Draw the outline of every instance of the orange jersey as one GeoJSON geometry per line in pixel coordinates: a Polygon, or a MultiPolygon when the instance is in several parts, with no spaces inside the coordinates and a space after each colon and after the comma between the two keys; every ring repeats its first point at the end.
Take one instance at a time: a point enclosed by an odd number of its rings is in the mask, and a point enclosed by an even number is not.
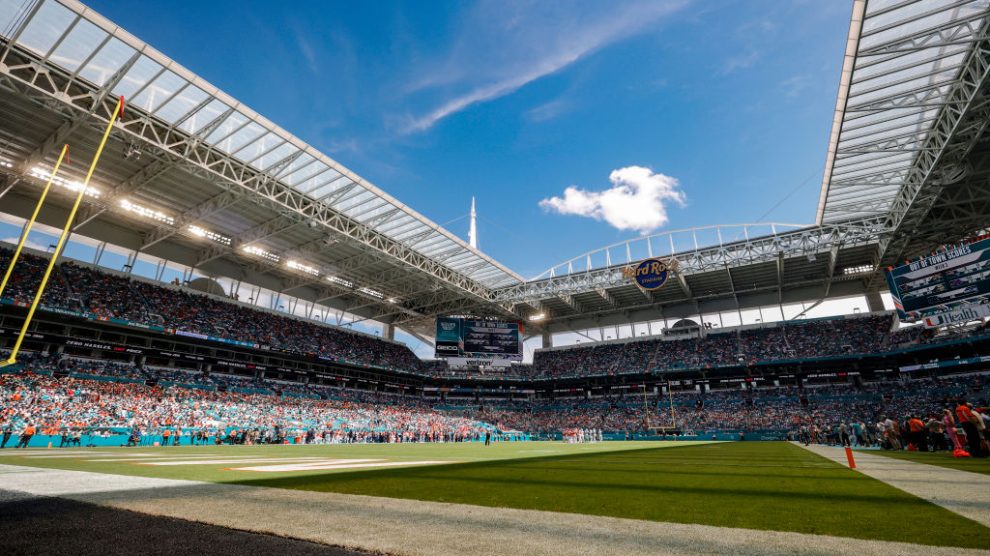
{"type": "Polygon", "coordinates": [[[961,423],[972,423],[972,419],[974,415],[968,406],[964,405],[959,405],[955,410],[957,417],[961,423]]]}

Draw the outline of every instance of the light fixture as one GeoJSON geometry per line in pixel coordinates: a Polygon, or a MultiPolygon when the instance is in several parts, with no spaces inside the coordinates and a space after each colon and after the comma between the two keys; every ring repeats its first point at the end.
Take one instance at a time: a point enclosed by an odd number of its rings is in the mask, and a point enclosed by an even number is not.
{"type": "Polygon", "coordinates": [[[170,225],[175,225],[175,218],[160,211],[143,206],[125,199],[119,202],[121,208],[128,212],[135,214],[139,216],[170,225]]]}
{"type": "Polygon", "coordinates": [[[330,282],[346,288],[353,288],[354,286],[353,282],[336,276],[327,276],[326,279],[330,282]]]}
{"type": "MultiPolygon", "coordinates": [[[[52,179],[52,183],[59,186],[74,192],[78,192],[84,186],[81,182],[73,180],[68,180],[60,176],[56,176],[52,179]]],[[[51,176],[51,169],[40,166],[35,166],[30,170],[29,174],[33,177],[46,182],[51,176]]],[[[94,198],[99,198],[101,194],[100,190],[92,185],[86,188],[85,195],[94,198]]]]}
{"type": "Polygon", "coordinates": [[[275,263],[279,263],[280,259],[279,255],[272,253],[255,246],[248,245],[241,248],[246,253],[260,257],[275,263]]]}
{"type": "Polygon", "coordinates": [[[291,269],[296,270],[315,276],[319,276],[319,270],[312,266],[293,260],[289,260],[286,264],[287,267],[291,269]]]}
{"type": "Polygon", "coordinates": [[[539,313],[531,315],[528,318],[529,321],[539,321],[545,319],[546,315],[543,313],[539,313]]]}
{"type": "Polygon", "coordinates": [[[380,292],[366,287],[362,287],[358,289],[358,291],[367,295],[374,297],[378,299],[384,299],[384,293],[380,292]]]}
{"type": "Polygon", "coordinates": [[[196,225],[190,225],[188,228],[189,232],[195,236],[207,239],[228,246],[232,244],[231,238],[215,232],[206,229],[196,225]]]}
{"type": "Polygon", "coordinates": [[[843,275],[850,275],[868,273],[872,272],[874,269],[873,265],[865,264],[849,267],[843,268],[843,275]]]}

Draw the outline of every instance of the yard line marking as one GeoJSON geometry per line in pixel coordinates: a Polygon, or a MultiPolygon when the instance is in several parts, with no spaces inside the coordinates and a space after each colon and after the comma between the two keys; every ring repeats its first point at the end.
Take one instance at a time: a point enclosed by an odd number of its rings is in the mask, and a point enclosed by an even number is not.
{"type": "Polygon", "coordinates": [[[86,455],[91,455],[89,454],[77,454],[73,455],[33,455],[23,456],[27,459],[77,459],[86,455]]]}
{"type": "Polygon", "coordinates": [[[110,452],[102,452],[86,450],[84,451],[68,451],[59,449],[27,450],[20,449],[22,450],[13,450],[9,452],[5,450],[1,455],[15,455],[29,457],[66,457],[71,454],[80,455],[94,455],[103,453],[110,454],[110,452]],[[53,455],[56,450],[59,455],[53,455]]]}
{"type": "MultiPolygon", "coordinates": [[[[215,459],[219,457],[236,461],[248,461],[260,458],[273,458],[274,456],[255,455],[229,456],[220,456],[216,454],[206,455],[183,455],[174,454],[170,455],[159,455],[140,457],[100,457],[89,459],[86,461],[99,462],[116,462],[166,460],[177,460],[189,461],[215,459]]],[[[325,456],[309,456],[305,457],[292,457],[291,460],[310,459],[326,459],[325,456]]]]}
{"type": "Polygon", "coordinates": [[[314,457],[296,458],[292,457],[288,458],[282,457],[268,457],[266,458],[234,459],[192,460],[146,461],[137,462],[136,465],[155,466],[209,465],[228,464],[265,463],[270,462],[300,462],[300,464],[324,464],[377,461],[383,460],[365,459],[331,459],[314,457]]]}
{"type": "Polygon", "coordinates": [[[304,471],[348,469],[356,469],[403,466],[422,465],[450,464],[461,463],[457,461],[425,460],[421,461],[386,462],[379,460],[364,460],[369,463],[356,463],[363,460],[353,460],[355,463],[340,463],[332,464],[316,463],[293,465],[294,464],[232,468],[229,470],[244,471],[267,472],[281,472],[304,471]]]}
{"type": "MultiPolygon", "coordinates": [[[[155,459],[196,458],[214,458],[218,456],[214,455],[191,455],[152,453],[130,453],[125,455],[118,453],[108,453],[104,454],[88,452],[68,455],[33,455],[24,457],[32,459],[56,459],[79,458],[86,456],[93,456],[89,461],[117,461],[132,460],[155,459]]],[[[249,458],[258,456],[228,456],[231,458],[249,458]]]]}

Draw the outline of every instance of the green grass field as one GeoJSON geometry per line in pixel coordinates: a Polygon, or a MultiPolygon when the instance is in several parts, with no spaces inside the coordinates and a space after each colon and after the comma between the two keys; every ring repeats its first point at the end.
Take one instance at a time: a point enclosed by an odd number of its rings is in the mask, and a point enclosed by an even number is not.
{"type": "Polygon", "coordinates": [[[928,452],[909,452],[905,451],[893,452],[878,450],[869,453],[893,458],[966,471],[990,475],[990,458],[953,458],[951,453],[943,452],[930,453],[928,452]]]}
{"type": "Polygon", "coordinates": [[[146,476],[247,484],[277,488],[321,491],[676,522],[820,534],[936,545],[981,548],[990,547],[990,529],[932,504],[787,443],[608,443],[581,445],[537,442],[497,444],[487,448],[477,444],[441,444],[153,448],[31,451],[29,455],[0,452],[0,463],[146,476]],[[313,462],[301,458],[333,458],[382,462],[389,465],[421,461],[459,462],[408,467],[331,469],[290,471],[242,471],[235,468],[313,462]]]}

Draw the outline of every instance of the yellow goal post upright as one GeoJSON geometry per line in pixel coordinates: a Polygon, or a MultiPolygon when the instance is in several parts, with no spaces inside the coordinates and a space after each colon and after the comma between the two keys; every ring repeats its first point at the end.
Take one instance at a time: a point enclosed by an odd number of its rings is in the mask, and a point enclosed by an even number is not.
{"type": "Polygon", "coordinates": [[[125,98],[121,96],[112,114],[86,175],[83,183],[78,192],[53,254],[49,261],[42,279],[8,360],[0,366],[15,365],[17,356],[41,298],[47,285],[48,281],[61,253],[80,205],[105,146],[110,133],[116,121],[123,111],[125,98]]]}
{"type": "Polygon", "coordinates": [[[2,298],[4,292],[13,273],[14,268],[18,261],[23,248],[39,214],[45,200],[63,161],[67,157],[69,145],[65,144],[62,149],[45,186],[37,203],[33,213],[25,225],[18,243],[0,284],[0,298],[2,298]]]}
{"type": "MultiPolygon", "coordinates": [[[[659,423],[655,429],[650,424],[649,405],[647,401],[646,385],[644,383],[644,408],[646,424],[646,429],[658,434],[662,430],[677,430],[676,416],[673,399],[671,382],[668,376],[666,379],[666,388],[669,400],[670,418],[670,426],[659,423]]],[[[660,408],[662,400],[662,391],[658,393],[657,403],[658,421],[661,416],[660,408]]]]}
{"type": "Polygon", "coordinates": [[[673,429],[677,428],[672,392],[672,387],[670,381],[668,377],[667,383],[667,387],[670,407],[671,425],[673,429]]]}

